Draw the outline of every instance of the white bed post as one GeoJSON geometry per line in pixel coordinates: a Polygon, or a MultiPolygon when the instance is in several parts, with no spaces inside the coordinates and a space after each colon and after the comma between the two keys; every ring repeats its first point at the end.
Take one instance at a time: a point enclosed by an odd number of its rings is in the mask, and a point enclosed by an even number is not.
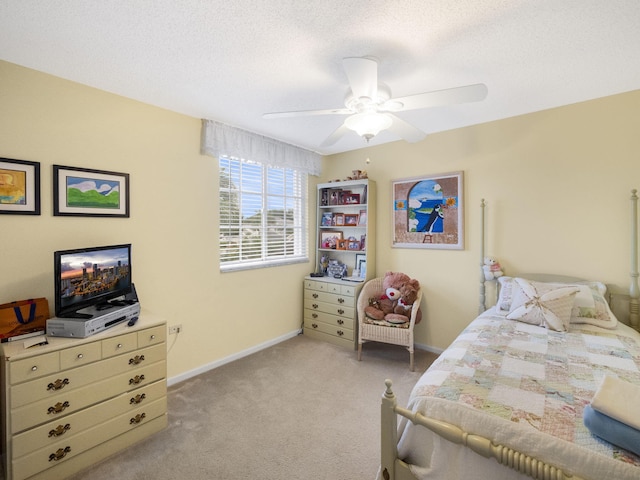
{"type": "Polygon", "coordinates": [[[485,239],[485,201],[483,198],[481,201],[481,224],[480,228],[481,232],[480,247],[480,286],[479,309],[479,314],[483,313],[486,308],[486,300],[485,277],[483,268],[484,264],[485,251],[485,247],[484,243],[485,239]]]}
{"type": "Polygon", "coordinates": [[[395,409],[397,402],[395,395],[391,389],[392,381],[386,378],[385,382],[386,388],[382,396],[381,405],[381,471],[383,480],[395,480],[395,463],[397,455],[397,416],[395,409]]]}
{"type": "Polygon", "coordinates": [[[635,330],[640,331],[640,310],[639,306],[640,290],[638,283],[639,272],[638,271],[638,225],[637,208],[638,200],[637,189],[631,191],[632,212],[631,225],[631,267],[630,300],[629,307],[630,311],[629,316],[629,323],[635,330]]]}

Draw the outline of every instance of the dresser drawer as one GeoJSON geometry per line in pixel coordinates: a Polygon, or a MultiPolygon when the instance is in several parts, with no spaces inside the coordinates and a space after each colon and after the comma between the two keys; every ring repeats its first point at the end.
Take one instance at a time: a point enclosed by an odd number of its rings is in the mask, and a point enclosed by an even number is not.
{"type": "Polygon", "coordinates": [[[34,402],[19,408],[12,409],[10,417],[10,431],[14,434],[43,423],[56,419],[60,419],[83,408],[135,389],[141,386],[149,384],[166,377],[166,361],[161,361],[126,372],[108,378],[68,392],[61,392],[54,397],[34,402]]]}
{"type": "Polygon", "coordinates": [[[166,414],[166,396],[154,402],[113,418],[108,421],[78,433],[77,435],[60,440],[57,444],[46,447],[13,461],[13,473],[16,478],[27,478],[54,465],[73,457],[109,439],[127,432],[153,419],[166,414]]]}
{"type": "Polygon", "coordinates": [[[165,342],[167,332],[165,324],[160,326],[151,328],[140,331],[137,335],[137,344],[139,348],[154,345],[165,342]]]}
{"type": "Polygon", "coordinates": [[[305,298],[304,303],[304,308],[306,309],[328,313],[340,316],[353,318],[355,313],[355,308],[351,306],[347,306],[338,304],[328,303],[305,298]]]}
{"type": "Polygon", "coordinates": [[[107,358],[113,356],[122,354],[137,349],[137,334],[135,332],[103,340],[101,343],[102,345],[102,358],[107,358]]]}
{"type": "Polygon", "coordinates": [[[337,327],[342,327],[350,329],[354,329],[355,319],[342,316],[338,316],[324,312],[305,309],[304,314],[305,320],[308,319],[312,322],[321,322],[333,325],[337,327]]]}
{"type": "Polygon", "coordinates": [[[307,289],[321,291],[327,291],[327,282],[318,281],[312,280],[305,280],[304,285],[306,290],[307,289]]]}
{"type": "Polygon", "coordinates": [[[154,383],[124,394],[110,400],[69,415],[58,421],[53,421],[14,436],[12,453],[14,460],[18,458],[44,447],[51,447],[70,437],[74,436],[84,430],[106,421],[116,416],[133,410],[162,398],[166,395],[166,379],[154,383]]]}
{"type": "MultiPolygon", "coordinates": [[[[46,399],[55,403],[55,399],[65,395],[69,392],[103,379],[107,375],[113,375],[130,371],[139,365],[150,364],[165,358],[166,350],[164,343],[144,349],[140,349],[126,355],[110,358],[99,363],[92,364],[60,372],[41,378],[17,385],[10,390],[10,408],[14,409],[39,400],[46,399]]],[[[100,353],[100,343],[85,345],[92,348],[81,351],[92,352],[96,347],[100,353]]]]}
{"type": "Polygon", "coordinates": [[[49,353],[10,362],[9,367],[9,380],[12,385],[18,384],[27,381],[45,376],[60,371],[60,356],[58,351],[49,353]]]}
{"type": "Polygon", "coordinates": [[[313,321],[305,317],[304,323],[304,327],[311,330],[320,332],[344,339],[353,341],[355,337],[354,336],[354,330],[352,329],[337,326],[317,321],[313,321]]]}
{"type": "Polygon", "coordinates": [[[88,364],[100,360],[102,353],[101,344],[98,342],[93,342],[66,349],[60,350],[60,365],[62,370],[64,370],[88,364]]]}
{"type": "Polygon", "coordinates": [[[338,294],[309,290],[305,290],[304,298],[306,299],[315,300],[323,302],[330,303],[337,305],[343,305],[352,307],[355,306],[356,297],[338,294]]]}
{"type": "Polygon", "coordinates": [[[355,292],[356,290],[355,286],[347,284],[343,284],[327,283],[327,291],[331,293],[338,294],[344,296],[351,296],[351,297],[355,296],[355,292]]]}

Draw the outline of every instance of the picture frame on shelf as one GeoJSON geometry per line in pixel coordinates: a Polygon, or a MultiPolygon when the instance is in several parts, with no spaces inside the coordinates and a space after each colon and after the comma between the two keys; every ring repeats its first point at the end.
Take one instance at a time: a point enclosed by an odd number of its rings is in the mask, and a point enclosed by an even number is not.
{"type": "Polygon", "coordinates": [[[347,250],[349,241],[346,239],[340,239],[337,241],[337,245],[336,249],[339,250],[347,250]]]}
{"type": "Polygon", "coordinates": [[[345,205],[349,205],[360,204],[360,194],[351,193],[347,193],[349,194],[344,195],[343,202],[345,205]]]}
{"type": "Polygon", "coordinates": [[[454,172],[397,180],[392,181],[392,203],[393,231],[392,246],[398,248],[451,249],[464,249],[463,198],[463,171],[454,172]]]}
{"type": "Polygon", "coordinates": [[[351,239],[347,240],[347,250],[358,251],[360,250],[360,242],[356,240],[352,240],[351,239]]]}
{"type": "Polygon", "coordinates": [[[129,217],[129,174],[84,168],[53,165],[54,216],[112,217],[129,217]]]}
{"type": "Polygon", "coordinates": [[[339,240],[342,240],[344,234],[340,231],[327,231],[329,230],[320,232],[320,249],[336,249],[339,240]]]}
{"type": "Polygon", "coordinates": [[[333,225],[332,220],[333,222],[333,213],[331,212],[323,212],[321,220],[321,226],[331,226],[333,225]]]}
{"type": "Polygon", "coordinates": [[[366,258],[359,263],[359,267],[358,269],[360,278],[366,278],[367,270],[367,263],[366,258]]]}
{"type": "Polygon", "coordinates": [[[5,158],[0,158],[0,214],[36,215],[40,215],[40,163],[38,162],[5,158]]]}
{"type": "Polygon", "coordinates": [[[365,251],[366,249],[366,234],[364,234],[361,236],[360,243],[360,250],[365,251]]]}
{"type": "Polygon", "coordinates": [[[339,205],[340,203],[340,197],[342,190],[340,189],[329,189],[328,192],[328,205],[332,206],[335,205],[339,205]]]}
{"type": "Polygon", "coordinates": [[[358,216],[358,226],[362,226],[366,227],[367,223],[367,211],[365,210],[360,210],[360,212],[358,216]]]}
{"type": "Polygon", "coordinates": [[[357,214],[345,214],[344,217],[344,225],[347,226],[358,226],[358,221],[359,215],[357,214]]]}
{"type": "Polygon", "coordinates": [[[333,225],[338,226],[344,226],[345,224],[345,215],[342,213],[334,213],[333,216],[333,225]]]}

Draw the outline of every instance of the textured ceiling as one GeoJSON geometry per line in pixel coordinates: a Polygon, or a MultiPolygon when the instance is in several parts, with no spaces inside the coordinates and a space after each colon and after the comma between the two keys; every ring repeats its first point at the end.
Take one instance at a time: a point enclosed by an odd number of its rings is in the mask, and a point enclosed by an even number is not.
{"type": "MultiPolygon", "coordinates": [[[[491,121],[633,90],[640,89],[640,1],[636,0],[382,0],[325,0],[316,2],[285,0],[0,0],[0,59],[191,116],[217,120],[325,154],[357,149],[368,144],[352,132],[328,149],[319,146],[344,120],[344,116],[329,115],[299,118],[262,119],[262,113],[295,110],[342,108],[349,87],[341,62],[343,57],[375,57],[379,63],[379,80],[387,84],[395,97],[477,83],[487,84],[489,94],[482,102],[397,113],[401,118],[430,133],[491,121]]],[[[371,145],[400,140],[387,131],[371,139],[371,145]]]]}

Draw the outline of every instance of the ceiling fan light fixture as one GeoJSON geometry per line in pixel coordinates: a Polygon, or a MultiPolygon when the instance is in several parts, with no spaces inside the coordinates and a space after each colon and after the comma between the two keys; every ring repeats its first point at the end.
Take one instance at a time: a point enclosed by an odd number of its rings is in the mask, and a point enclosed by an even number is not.
{"type": "Polygon", "coordinates": [[[346,127],[354,131],[367,140],[367,142],[381,131],[389,128],[392,124],[392,120],[390,116],[380,113],[358,113],[347,118],[344,123],[346,127]]]}

